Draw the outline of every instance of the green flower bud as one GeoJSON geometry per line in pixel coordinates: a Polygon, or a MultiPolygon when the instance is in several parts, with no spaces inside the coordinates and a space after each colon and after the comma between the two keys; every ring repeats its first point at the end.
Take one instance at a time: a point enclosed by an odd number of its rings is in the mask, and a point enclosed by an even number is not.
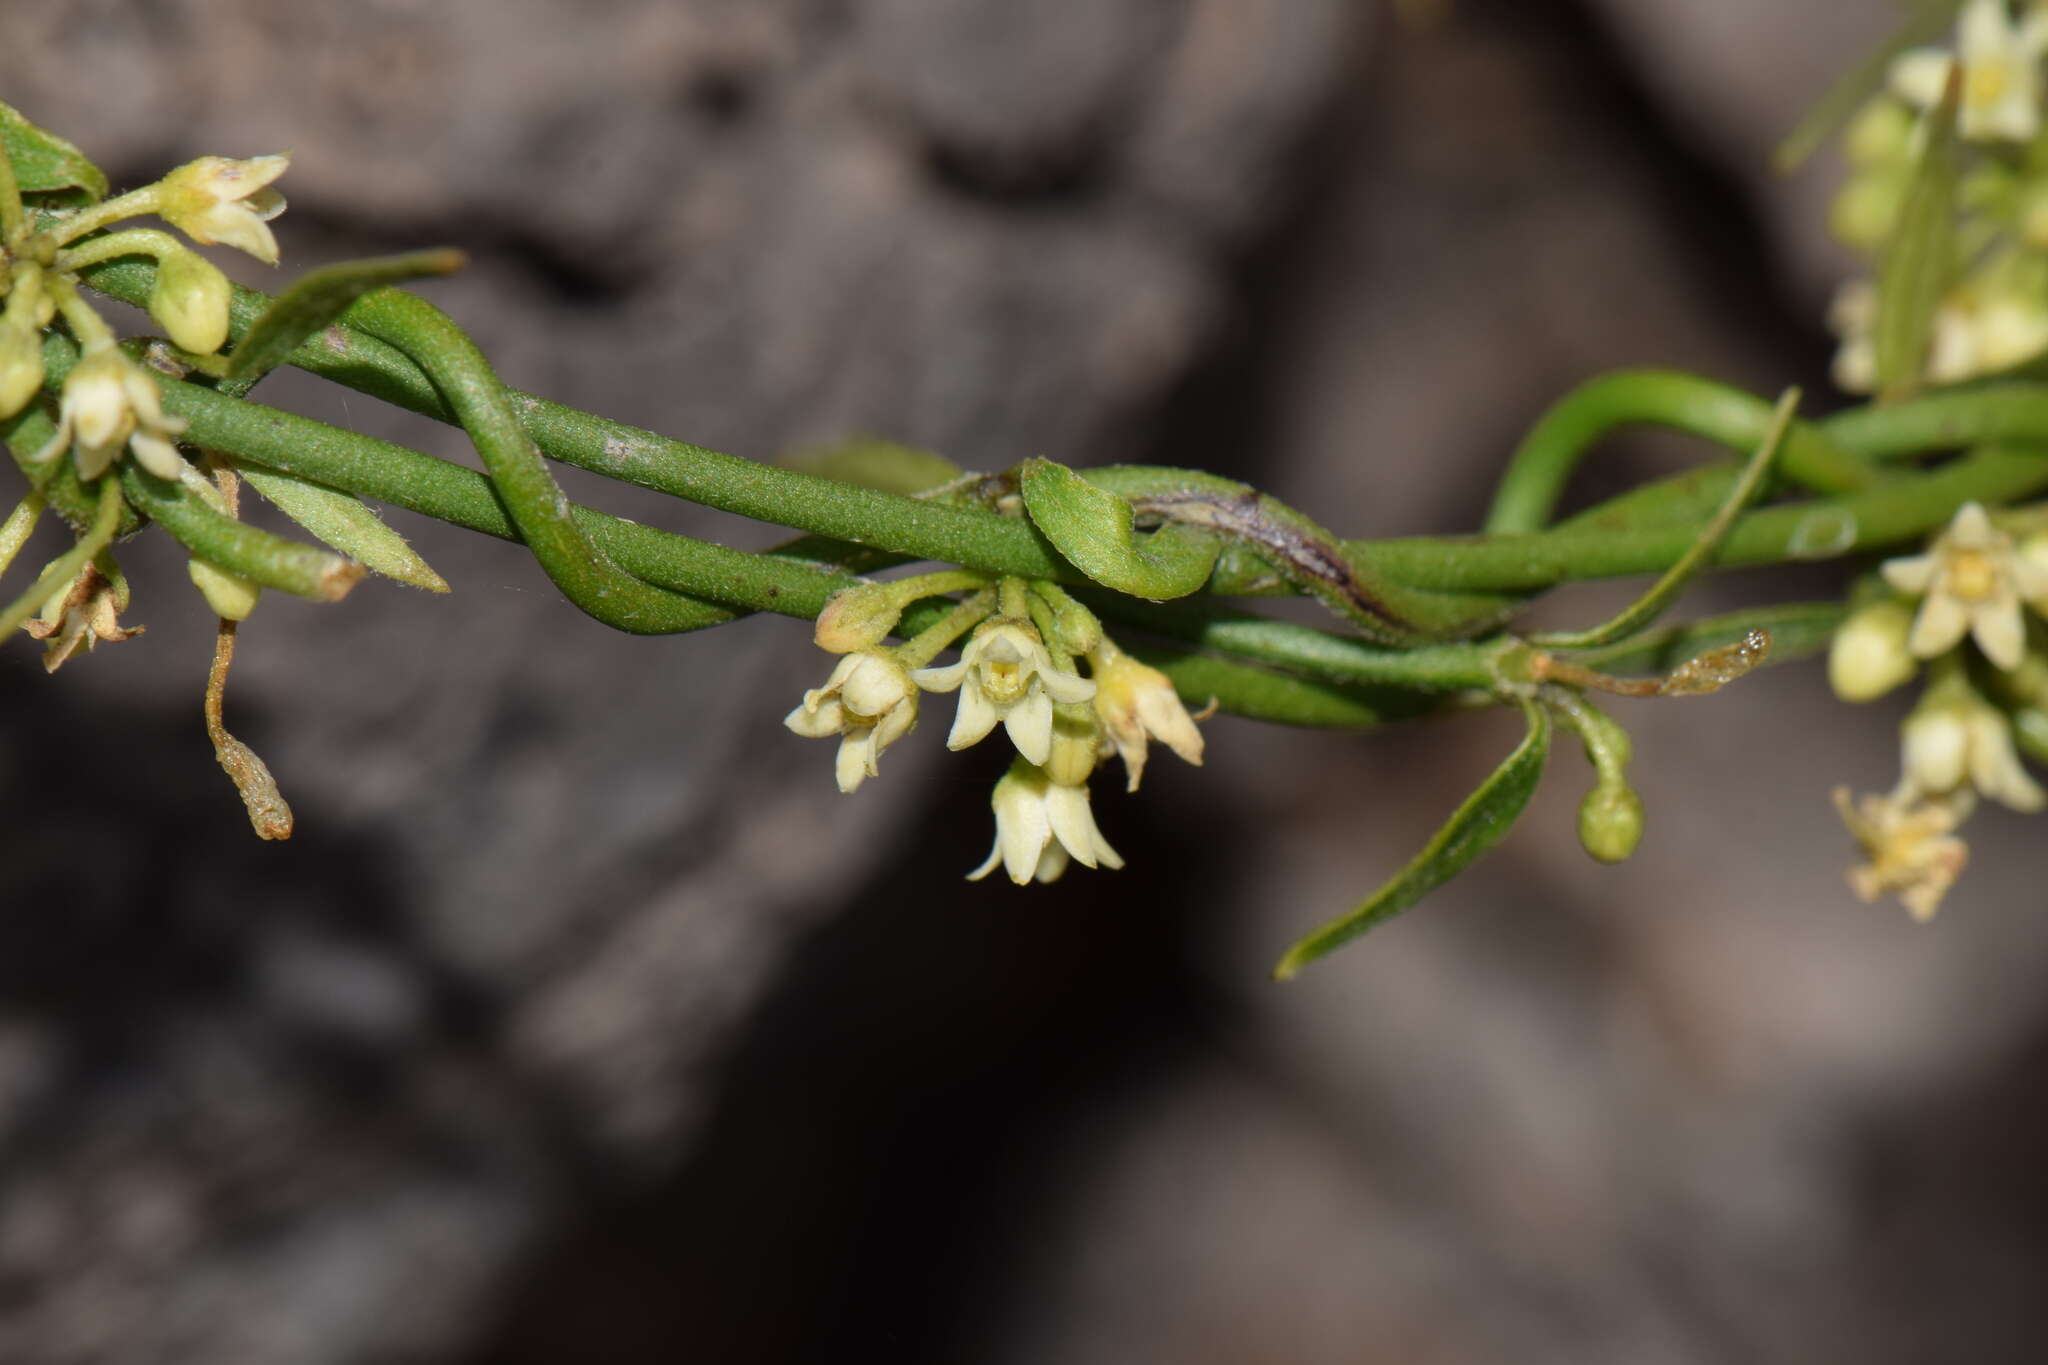
{"type": "Polygon", "coordinates": [[[39,389],[45,376],[40,335],[35,329],[9,319],[0,319],[0,418],[10,417],[21,410],[39,389]]]}
{"type": "Polygon", "coordinates": [[[1914,610],[1903,601],[1885,600],[1860,609],[1850,615],[1836,633],[1831,644],[1828,665],[1829,682],[1839,699],[1851,702],[1864,702],[1877,699],[1914,676],[1918,663],[1907,645],[1914,621],[1914,610]]]}
{"type": "Polygon", "coordinates": [[[1828,218],[1829,231],[1838,241],[1855,250],[1873,253],[1881,248],[1892,234],[1904,196],[1907,176],[1892,169],[1853,176],[1846,181],[1830,203],[1828,218]]]}
{"type": "Polygon", "coordinates": [[[1904,104],[1888,96],[1879,96],[1866,103],[1851,121],[1844,133],[1843,148],[1845,158],[1851,166],[1861,169],[1897,162],[1905,158],[1913,128],[1914,115],[1904,104]]]}
{"type": "Polygon", "coordinates": [[[1644,822],[1644,811],[1639,795],[1627,784],[1602,782],[1588,792],[1579,809],[1579,837],[1587,853],[1598,861],[1611,864],[1626,860],[1634,852],[1642,837],[1644,822]]]}
{"type": "Polygon", "coordinates": [[[231,573],[206,560],[194,558],[188,562],[188,571],[192,581],[218,616],[233,621],[245,620],[253,609],[260,595],[260,586],[248,579],[231,573]]]}
{"type": "Polygon", "coordinates": [[[195,354],[212,354],[227,340],[232,285],[221,271],[195,253],[182,251],[162,256],[147,308],[175,344],[195,354]]]}

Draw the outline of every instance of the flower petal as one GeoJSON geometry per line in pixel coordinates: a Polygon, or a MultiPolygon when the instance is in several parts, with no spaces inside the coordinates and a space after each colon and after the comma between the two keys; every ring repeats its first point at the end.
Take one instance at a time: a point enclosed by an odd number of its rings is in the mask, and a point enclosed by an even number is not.
{"type": "Polygon", "coordinates": [[[1959,642],[1970,626],[1970,613],[1964,606],[1945,593],[1934,593],[1925,599],[1916,617],[1908,643],[1909,650],[1917,657],[1929,658],[1945,653],[1959,642]]]}
{"type": "Polygon", "coordinates": [[[1004,719],[1009,738],[1025,759],[1035,765],[1043,765],[1050,756],[1054,715],[1051,701],[1041,687],[1031,684],[1022,699],[1009,709],[1004,719]]]}
{"type": "Polygon", "coordinates": [[[954,691],[962,685],[972,664],[965,658],[949,666],[927,668],[914,671],[911,675],[913,681],[924,690],[941,693],[954,691]]]}
{"type": "Polygon", "coordinates": [[[1094,680],[1083,678],[1075,674],[1061,672],[1055,669],[1046,668],[1040,670],[1038,675],[1052,700],[1063,703],[1077,703],[1089,701],[1096,695],[1097,684],[1094,680]]]}
{"type": "Polygon", "coordinates": [[[1933,583],[1938,565],[1938,558],[1933,552],[1921,555],[1887,560],[1881,565],[1881,572],[1887,583],[1900,592],[1915,595],[1925,594],[1933,583]]]}
{"type": "Polygon", "coordinates": [[[960,690],[959,702],[955,720],[948,737],[947,748],[957,751],[969,747],[987,736],[1000,718],[998,710],[985,696],[977,686],[969,686],[960,690]]]}
{"type": "Polygon", "coordinates": [[[2025,633],[2023,618],[2018,602],[2014,600],[2008,603],[1986,604],[1971,614],[1971,633],[1983,653],[2000,670],[2009,672],[2018,666],[2024,654],[2025,633]]]}

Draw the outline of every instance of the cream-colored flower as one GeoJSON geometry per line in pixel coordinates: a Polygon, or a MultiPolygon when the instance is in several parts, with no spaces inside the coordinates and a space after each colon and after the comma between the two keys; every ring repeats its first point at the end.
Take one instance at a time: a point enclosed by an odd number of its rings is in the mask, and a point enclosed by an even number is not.
{"type": "Polygon", "coordinates": [[[1938,684],[1902,725],[1902,795],[1942,796],[1968,785],[1984,796],[2021,811],[2039,811],[2048,801],[2048,796],[2023,768],[2015,749],[2010,720],[1958,677],[1953,686],[1938,684]]]}
{"type": "MultiPolygon", "coordinates": [[[[2018,302],[1996,308],[1975,302],[1972,293],[1954,290],[1939,305],[1932,320],[1923,377],[1933,385],[1954,384],[2016,364],[2036,353],[2022,350],[2035,331],[2025,315],[2029,310],[2018,302]]],[[[1877,385],[1875,330],[1878,299],[1875,287],[1868,279],[1846,281],[1838,290],[1829,308],[1828,324],[1840,340],[1830,371],[1836,385],[1848,393],[1872,393],[1877,385]]],[[[2048,328],[2048,315],[2036,307],[2040,328],[2048,328]]]]}
{"type": "Polygon", "coordinates": [[[1913,49],[1896,57],[1889,70],[1891,90],[1910,103],[1927,110],[1940,103],[1954,62],[1961,61],[1962,75],[1958,129],[1969,140],[2031,141],[2040,127],[2041,110],[2040,61],[2048,46],[2048,16],[2033,8],[2022,21],[2014,23],[2005,0],[1966,0],[1959,15],[1955,56],[1940,48],[1913,49]]]}
{"type": "Polygon", "coordinates": [[[843,736],[835,766],[836,782],[843,793],[854,792],[865,778],[878,775],[878,754],[914,729],[918,710],[918,694],[908,669],[884,650],[864,650],[843,656],[822,688],[807,691],[801,704],[786,717],[785,726],[801,736],[816,738],[843,736]]]}
{"type": "Polygon", "coordinates": [[[1137,791],[1148,755],[1148,740],[1156,738],[1190,764],[1201,765],[1204,739],[1167,676],[1145,665],[1106,641],[1090,658],[1098,686],[1094,709],[1127,770],[1129,791],[1137,791]]]}
{"type": "Polygon", "coordinates": [[[935,692],[961,691],[958,712],[947,742],[949,749],[960,750],[980,741],[1001,721],[1020,754],[1036,766],[1046,763],[1052,743],[1053,702],[1074,703],[1092,700],[1096,692],[1095,682],[1058,669],[1034,627],[1018,619],[998,617],[982,623],[963,650],[961,659],[950,667],[922,669],[911,675],[919,686],[935,692]]]}
{"type": "Polygon", "coordinates": [[[1968,861],[1967,845],[1952,834],[1973,809],[1974,797],[1967,787],[1945,797],[1867,794],[1853,802],[1847,787],[1837,787],[1832,795],[1843,820],[1870,860],[1848,870],[1849,885],[1863,901],[1872,902],[1887,893],[1896,893],[1917,921],[1929,919],[1968,861]]]}
{"type": "Polygon", "coordinates": [[[1072,859],[1088,867],[1122,868],[1123,860],[1101,835],[1094,821],[1086,787],[1057,784],[1042,769],[1018,759],[995,787],[991,803],[997,820],[997,840],[987,860],[967,877],[979,881],[1000,865],[1016,885],[1057,880],[1072,859]]]}
{"type": "Polygon", "coordinates": [[[1925,554],[1886,561],[1881,569],[1886,580],[1900,592],[1924,596],[1908,642],[1912,654],[1925,659],[1947,652],[1969,633],[1989,660],[2004,671],[2016,668],[2024,652],[2025,634],[2022,600],[2035,604],[2038,611],[2048,600],[2048,569],[2016,553],[2011,538],[1996,528],[1979,503],[1966,503],[1925,554]]]}
{"type": "Polygon", "coordinates": [[[114,345],[86,350],[63,383],[58,427],[52,438],[29,458],[43,463],[73,448],[78,477],[89,482],[106,471],[125,443],[149,472],[164,480],[177,480],[185,466],[173,439],[185,429],[184,420],[163,414],[156,381],[114,345]]]}
{"type": "Polygon", "coordinates": [[[285,198],[269,186],[289,167],[288,153],[241,159],[208,156],[186,164],[166,175],[158,185],[157,214],[199,243],[233,246],[268,264],[277,264],[278,247],[267,222],[285,211],[285,198]]]}

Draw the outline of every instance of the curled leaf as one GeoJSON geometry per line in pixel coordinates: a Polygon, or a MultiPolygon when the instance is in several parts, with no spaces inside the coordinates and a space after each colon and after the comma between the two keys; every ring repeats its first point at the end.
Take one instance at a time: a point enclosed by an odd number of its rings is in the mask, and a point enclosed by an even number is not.
{"type": "Polygon", "coordinates": [[[1214,534],[1182,521],[1170,521],[1143,537],[1136,529],[1133,505],[1123,497],[1094,485],[1070,469],[1044,459],[1032,459],[1020,469],[1020,485],[1027,513],[1056,549],[1092,580],[1122,593],[1157,601],[1196,593],[1208,580],[1222,545],[1214,534]]]}
{"type": "Polygon", "coordinates": [[[1419,902],[1428,893],[1463,871],[1502,838],[1524,811],[1539,782],[1549,750],[1553,724],[1547,711],[1531,700],[1520,702],[1529,728],[1522,742],[1458,809],[1416,858],[1357,908],[1320,926],[1291,947],[1273,970],[1277,980],[1294,977],[1303,967],[1419,902]]]}

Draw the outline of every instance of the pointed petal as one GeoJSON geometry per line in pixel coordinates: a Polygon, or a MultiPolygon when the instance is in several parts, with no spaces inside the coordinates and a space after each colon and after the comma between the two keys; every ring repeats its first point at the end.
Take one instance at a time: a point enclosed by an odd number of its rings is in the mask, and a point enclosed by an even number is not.
{"type": "Polygon", "coordinates": [[[1069,857],[1064,847],[1056,841],[1049,841],[1041,855],[1034,873],[1036,880],[1043,885],[1059,880],[1067,868],[1069,857]]]}
{"type": "Polygon", "coordinates": [[[1096,695],[1097,685],[1094,680],[1051,669],[1040,670],[1038,675],[1044,686],[1044,691],[1055,701],[1063,703],[1077,703],[1091,700],[1096,695]]]}
{"type": "Polygon", "coordinates": [[[1000,718],[998,711],[977,686],[969,686],[961,689],[956,717],[947,741],[947,748],[957,751],[973,745],[988,735],[1000,718]]]}
{"type": "Polygon", "coordinates": [[[1937,557],[1932,553],[1887,560],[1881,565],[1881,572],[1887,583],[1900,592],[1913,595],[1925,594],[1933,583],[1937,565],[1937,557]]]}
{"type": "Polygon", "coordinates": [[[1930,658],[1946,652],[1958,643],[1969,628],[1970,616],[1966,608],[1945,594],[1935,593],[1925,599],[1916,617],[1908,643],[1909,650],[1917,657],[1930,658]]]}
{"type": "Polygon", "coordinates": [[[967,875],[966,879],[973,881],[982,880],[1002,862],[1002,844],[999,836],[986,860],[967,875]]]}
{"type": "Polygon", "coordinates": [[[859,727],[847,731],[835,758],[835,777],[839,790],[844,794],[854,793],[866,776],[878,775],[875,760],[874,731],[873,727],[859,727]]]}
{"type": "Polygon", "coordinates": [[[1040,687],[1030,686],[1022,699],[1009,709],[1004,719],[1009,737],[1023,758],[1036,765],[1043,765],[1050,755],[1054,714],[1051,701],[1040,687]]]}
{"type": "Polygon", "coordinates": [[[789,713],[784,722],[785,726],[798,735],[809,738],[822,738],[841,733],[847,728],[843,710],[836,701],[829,701],[815,708],[801,704],[789,713]]]}
{"type": "Polygon", "coordinates": [[[971,665],[965,658],[953,665],[916,670],[911,675],[914,682],[924,690],[941,693],[950,692],[960,687],[971,665]]]}
{"type": "Polygon", "coordinates": [[[1052,833],[1075,859],[1089,868],[1097,867],[1097,843],[1099,839],[1090,810],[1086,788],[1054,785],[1049,788],[1044,803],[1052,833]]]}
{"type": "Polygon", "coordinates": [[[1016,802],[998,822],[998,839],[1003,851],[1004,866],[1013,883],[1021,886],[1030,883],[1052,834],[1044,802],[1033,799],[1016,802]]]}
{"type": "Polygon", "coordinates": [[[1989,660],[2001,670],[2009,672],[2018,666],[2024,654],[2025,634],[2023,617],[2017,600],[2006,603],[1982,606],[1971,615],[1971,632],[1977,644],[1989,660]]]}
{"type": "Polygon", "coordinates": [[[146,470],[160,479],[177,482],[186,465],[172,442],[138,430],[130,439],[129,446],[136,458],[146,470]]]}
{"type": "Polygon", "coordinates": [[[1938,48],[1918,48],[1901,53],[1889,67],[1889,83],[1893,92],[1912,105],[1924,109],[1932,108],[1941,100],[1952,58],[1948,53],[1938,48]]]}

